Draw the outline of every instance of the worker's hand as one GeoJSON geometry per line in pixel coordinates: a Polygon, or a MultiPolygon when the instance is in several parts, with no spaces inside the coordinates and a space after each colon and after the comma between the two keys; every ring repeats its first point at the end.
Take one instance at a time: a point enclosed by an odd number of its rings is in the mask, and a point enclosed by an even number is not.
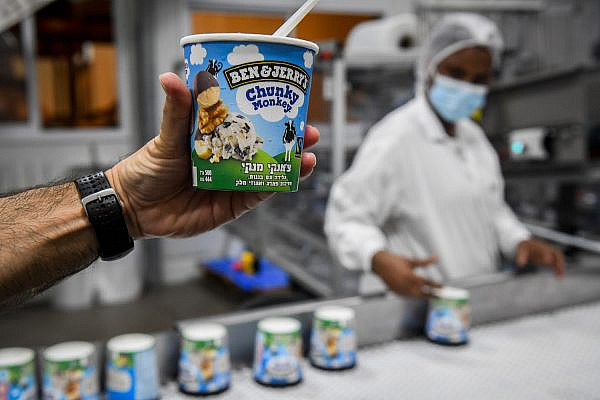
{"type": "Polygon", "coordinates": [[[557,276],[564,276],[565,272],[565,267],[564,256],[561,250],[541,240],[529,239],[519,243],[516,254],[516,262],[519,267],[523,267],[530,263],[537,263],[552,268],[557,276]]]}
{"type": "MultiPolygon", "coordinates": [[[[160,82],[166,94],[160,133],[134,154],[120,162],[105,173],[123,203],[125,216],[130,233],[135,239],[161,236],[184,237],[202,233],[234,219],[257,206],[273,194],[267,193],[198,190],[192,187],[190,144],[190,124],[192,105],[192,99],[189,91],[184,82],[174,73],[167,73],[160,76],[160,82]]],[[[301,176],[305,177],[311,174],[316,164],[316,156],[309,152],[302,155],[301,176]]],[[[305,148],[315,145],[319,138],[319,132],[313,127],[307,126],[305,133],[305,148]]]]}
{"type": "Polygon", "coordinates": [[[418,276],[414,270],[418,267],[427,267],[438,260],[434,257],[419,260],[403,258],[386,251],[379,251],[374,256],[372,262],[372,269],[385,282],[389,289],[398,294],[404,296],[419,298],[428,298],[432,297],[431,290],[434,288],[440,288],[441,285],[431,280],[418,276]]]}

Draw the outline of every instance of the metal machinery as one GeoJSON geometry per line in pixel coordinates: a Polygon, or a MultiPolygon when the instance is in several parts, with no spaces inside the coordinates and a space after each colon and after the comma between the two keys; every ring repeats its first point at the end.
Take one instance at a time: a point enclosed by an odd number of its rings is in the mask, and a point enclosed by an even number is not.
{"type": "Polygon", "coordinates": [[[570,233],[584,233],[598,235],[598,215],[597,206],[598,182],[597,145],[600,122],[600,111],[598,104],[600,97],[600,69],[578,69],[496,87],[491,93],[484,124],[501,156],[509,194],[508,200],[524,218],[570,233]]]}

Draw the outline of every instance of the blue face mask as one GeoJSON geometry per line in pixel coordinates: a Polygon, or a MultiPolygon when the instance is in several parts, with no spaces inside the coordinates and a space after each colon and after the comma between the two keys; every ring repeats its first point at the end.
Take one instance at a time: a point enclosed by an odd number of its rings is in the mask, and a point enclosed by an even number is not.
{"type": "Polygon", "coordinates": [[[429,92],[429,96],[430,102],[443,119],[449,122],[455,122],[461,119],[470,117],[474,111],[481,108],[485,105],[485,101],[488,89],[483,85],[478,85],[455,79],[439,74],[434,77],[432,86],[429,92]]]}

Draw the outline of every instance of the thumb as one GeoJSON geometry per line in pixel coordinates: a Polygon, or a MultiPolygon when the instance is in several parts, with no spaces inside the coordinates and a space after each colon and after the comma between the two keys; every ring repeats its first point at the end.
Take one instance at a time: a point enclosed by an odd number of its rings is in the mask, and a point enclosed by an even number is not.
{"type": "Polygon", "coordinates": [[[189,124],[191,113],[192,101],[190,93],[184,82],[176,75],[176,74],[168,72],[160,75],[159,79],[166,96],[159,136],[161,143],[168,149],[173,149],[178,155],[182,155],[187,149],[187,138],[190,129],[189,124]]]}
{"type": "Polygon", "coordinates": [[[517,266],[522,267],[526,265],[529,259],[529,248],[525,245],[523,246],[519,246],[517,250],[517,255],[516,260],[517,266]]]}
{"type": "Polygon", "coordinates": [[[422,259],[412,259],[411,261],[411,265],[413,268],[418,267],[422,267],[429,266],[432,264],[436,263],[439,259],[436,257],[428,257],[430,258],[422,259]]]}

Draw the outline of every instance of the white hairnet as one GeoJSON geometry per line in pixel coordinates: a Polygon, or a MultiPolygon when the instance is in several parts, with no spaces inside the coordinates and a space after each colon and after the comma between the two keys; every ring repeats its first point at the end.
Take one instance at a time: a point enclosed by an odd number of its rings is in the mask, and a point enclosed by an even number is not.
{"type": "Polygon", "coordinates": [[[473,47],[485,47],[490,50],[494,67],[498,65],[503,47],[503,40],[496,24],[491,20],[481,15],[472,13],[453,13],[442,17],[434,27],[429,36],[422,47],[416,70],[418,86],[422,87],[427,78],[434,75],[439,63],[452,54],[463,49],[473,47]]]}

